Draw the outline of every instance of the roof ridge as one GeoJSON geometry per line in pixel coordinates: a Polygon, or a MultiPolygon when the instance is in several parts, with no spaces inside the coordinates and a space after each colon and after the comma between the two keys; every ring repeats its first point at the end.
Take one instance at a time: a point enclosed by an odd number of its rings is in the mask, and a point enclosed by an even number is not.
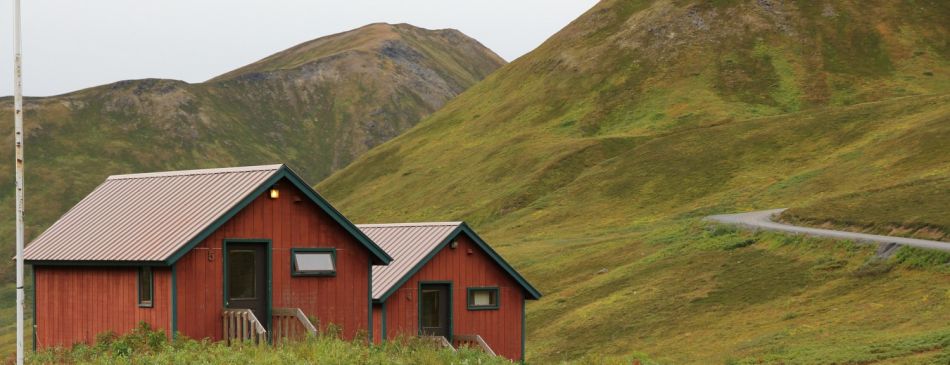
{"type": "Polygon", "coordinates": [[[114,175],[110,176],[105,180],[116,180],[135,179],[152,178],[169,177],[184,176],[205,175],[231,173],[240,173],[262,171],[277,170],[284,166],[283,164],[273,164],[271,165],[264,165],[236,167],[201,169],[183,170],[126,174],[114,175]]]}
{"type": "Polygon", "coordinates": [[[465,223],[461,221],[447,221],[445,222],[416,222],[394,223],[385,223],[363,224],[356,224],[357,227],[364,228],[387,228],[410,227],[440,226],[457,226],[465,223]]]}

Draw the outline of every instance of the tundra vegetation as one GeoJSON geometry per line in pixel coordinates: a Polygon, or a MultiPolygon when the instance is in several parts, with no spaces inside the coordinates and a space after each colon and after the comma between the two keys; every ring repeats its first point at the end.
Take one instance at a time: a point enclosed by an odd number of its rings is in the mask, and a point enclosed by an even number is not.
{"type": "MultiPolygon", "coordinates": [[[[93,345],[76,345],[69,349],[59,348],[31,354],[27,360],[29,364],[189,364],[325,364],[354,365],[373,364],[438,365],[447,364],[472,365],[515,364],[502,357],[489,356],[479,349],[464,347],[454,351],[438,347],[417,338],[398,338],[379,345],[367,345],[365,336],[348,341],[341,339],[331,325],[329,330],[316,336],[309,336],[304,340],[282,344],[278,346],[260,346],[249,343],[230,346],[222,344],[177,337],[170,341],[164,332],[154,330],[143,323],[131,333],[121,336],[111,333],[100,334],[93,345]]],[[[591,356],[578,361],[577,364],[629,364],[636,359],[642,364],[652,364],[649,360],[634,356],[619,358],[610,358],[591,356]]]]}

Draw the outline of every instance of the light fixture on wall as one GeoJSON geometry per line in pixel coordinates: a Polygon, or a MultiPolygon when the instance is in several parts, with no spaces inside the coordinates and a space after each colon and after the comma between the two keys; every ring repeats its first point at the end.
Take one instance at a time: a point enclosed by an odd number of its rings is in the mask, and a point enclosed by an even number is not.
{"type": "Polygon", "coordinates": [[[276,184],[270,188],[269,195],[271,199],[277,199],[279,196],[279,191],[276,184]]]}
{"type": "Polygon", "coordinates": [[[457,248],[458,244],[458,242],[457,240],[453,240],[450,245],[451,248],[453,249],[457,248]]]}

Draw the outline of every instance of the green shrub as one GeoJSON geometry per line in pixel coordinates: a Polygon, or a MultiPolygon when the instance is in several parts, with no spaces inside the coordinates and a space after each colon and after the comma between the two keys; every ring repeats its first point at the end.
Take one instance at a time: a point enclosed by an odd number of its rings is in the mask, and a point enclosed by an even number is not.
{"type": "Polygon", "coordinates": [[[747,247],[756,243],[759,239],[753,238],[746,239],[737,241],[726,244],[723,248],[726,250],[732,250],[747,247]]]}

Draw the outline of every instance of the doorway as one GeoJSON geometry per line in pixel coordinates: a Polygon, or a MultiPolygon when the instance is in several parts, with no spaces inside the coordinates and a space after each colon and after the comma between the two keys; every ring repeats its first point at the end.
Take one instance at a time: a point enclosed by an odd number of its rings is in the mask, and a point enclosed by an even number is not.
{"type": "Polygon", "coordinates": [[[442,336],[451,342],[452,340],[452,325],[451,320],[452,316],[451,283],[420,283],[419,304],[419,316],[420,334],[427,336],[442,336]]]}
{"type": "Polygon", "coordinates": [[[269,330],[270,296],[270,285],[269,281],[270,263],[268,252],[270,242],[231,242],[225,241],[224,246],[225,255],[224,260],[225,271],[224,298],[226,308],[250,309],[265,328],[269,330]]]}

